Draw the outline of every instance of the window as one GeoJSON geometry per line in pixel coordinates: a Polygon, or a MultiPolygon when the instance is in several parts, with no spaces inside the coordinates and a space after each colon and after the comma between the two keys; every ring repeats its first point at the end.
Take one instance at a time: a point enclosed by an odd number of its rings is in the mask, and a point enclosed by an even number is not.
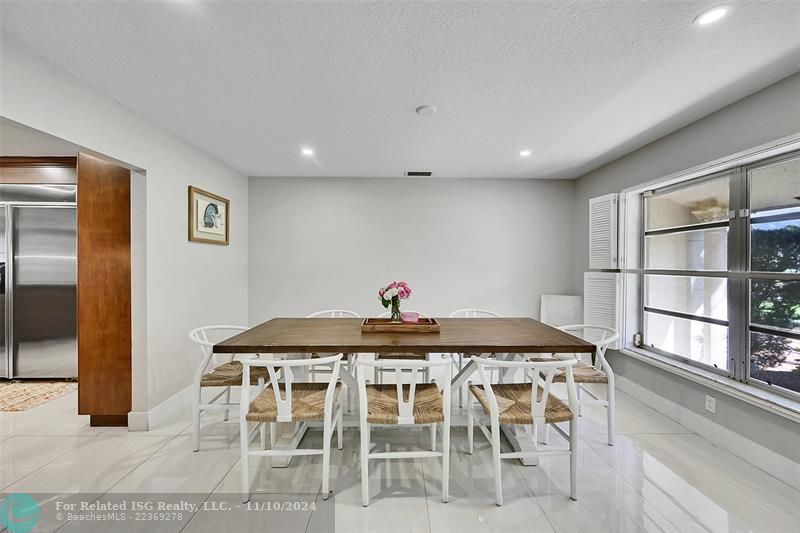
{"type": "Polygon", "coordinates": [[[789,395],[800,394],[800,154],[795,153],[643,193],[642,198],[643,226],[641,248],[641,310],[642,344],[646,349],[708,369],[734,379],[766,387],[789,395]]]}
{"type": "Polygon", "coordinates": [[[658,351],[719,371],[728,372],[728,341],[729,334],[727,285],[729,226],[729,200],[732,175],[724,174],[645,194],[644,199],[645,226],[644,237],[643,323],[645,344],[658,351]],[[721,277],[710,277],[711,272],[721,277]]]}
{"type": "Polygon", "coordinates": [[[772,386],[800,392],[800,156],[748,169],[750,217],[749,240],[749,270],[761,277],[749,279],[749,355],[747,367],[749,379],[772,386]]]}

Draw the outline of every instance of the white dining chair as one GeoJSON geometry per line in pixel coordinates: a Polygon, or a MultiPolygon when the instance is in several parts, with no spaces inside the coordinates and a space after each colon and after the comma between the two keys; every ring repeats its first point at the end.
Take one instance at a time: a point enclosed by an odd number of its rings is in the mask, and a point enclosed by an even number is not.
{"type": "Polygon", "coordinates": [[[473,454],[474,426],[475,422],[491,444],[494,468],[496,503],[499,507],[503,503],[501,465],[503,459],[537,458],[558,455],[570,455],[570,497],[577,501],[577,452],[578,448],[577,413],[577,393],[572,371],[577,359],[534,359],[522,361],[476,358],[478,372],[483,385],[470,384],[470,390],[477,403],[470,402],[467,413],[468,419],[467,433],[469,454],[473,454]],[[539,450],[534,442],[534,450],[501,453],[500,424],[515,425],[530,425],[535,436],[537,425],[552,425],[570,443],[567,450],[539,450]],[[523,370],[526,375],[544,376],[540,384],[538,379],[525,383],[508,383],[492,384],[487,372],[488,369],[511,371],[523,370]],[[563,402],[550,392],[557,370],[565,373],[568,396],[568,403],[563,402]],[[569,421],[569,434],[553,424],[569,421]],[[487,417],[491,432],[485,421],[487,417]]]}
{"type": "Polygon", "coordinates": [[[359,314],[353,311],[345,310],[334,309],[332,310],[324,310],[315,312],[310,314],[305,317],[307,318],[361,318],[359,314]]]}
{"type": "MultiPolygon", "coordinates": [[[[405,352],[385,352],[383,353],[376,353],[375,356],[376,360],[396,360],[400,359],[407,360],[427,360],[429,354],[424,354],[405,352]]],[[[383,375],[386,369],[382,368],[375,368],[375,379],[378,384],[383,384],[383,375]]],[[[422,318],[430,318],[427,314],[417,311],[408,310],[403,312],[417,313],[422,318]]],[[[392,314],[388,311],[378,315],[378,318],[389,318],[392,314]]],[[[427,368],[425,368],[423,378],[425,382],[429,381],[429,372],[427,368]]]]}
{"type": "Polygon", "coordinates": [[[242,503],[250,499],[249,460],[251,456],[277,456],[322,455],[322,495],[325,500],[329,495],[331,440],[335,424],[337,432],[337,448],[342,450],[342,409],[340,398],[341,383],[339,379],[339,372],[342,354],[314,359],[267,360],[259,359],[244,360],[242,383],[249,383],[256,370],[267,370],[269,380],[259,377],[259,393],[251,403],[249,387],[243,386],[240,407],[241,480],[242,503]],[[274,449],[277,439],[277,422],[307,423],[312,421],[323,421],[323,440],[321,449],[306,448],[284,449],[274,449]],[[306,372],[311,365],[327,365],[330,369],[330,379],[328,383],[298,382],[294,380],[294,371],[306,372]],[[260,434],[260,449],[251,449],[250,444],[255,438],[257,430],[260,434]],[[266,441],[267,425],[269,423],[271,444],[268,450],[266,441]],[[256,423],[251,431],[248,423],[256,423]]]}
{"type": "Polygon", "coordinates": [[[442,457],[442,501],[447,503],[449,490],[450,426],[450,400],[452,365],[448,359],[428,361],[393,360],[367,360],[360,359],[356,361],[360,405],[359,414],[360,419],[362,506],[369,506],[369,459],[392,459],[442,457]],[[411,426],[431,425],[431,450],[374,452],[370,450],[371,430],[372,426],[411,426]],[[368,384],[365,371],[383,368],[395,371],[395,384],[368,384]],[[444,378],[430,383],[420,380],[423,371],[439,367],[444,368],[444,378]],[[436,452],[436,424],[441,424],[442,449],[436,452]]]}
{"type": "MultiPolygon", "coordinates": [[[[352,311],[340,309],[331,309],[314,312],[308,315],[304,318],[361,318],[359,314],[352,311]]],[[[324,366],[313,365],[308,371],[311,381],[315,381],[316,374],[323,374],[328,372],[324,366]]],[[[354,354],[342,354],[345,358],[344,365],[344,370],[349,373],[352,373],[352,363],[354,354]]],[[[347,406],[349,412],[351,410],[352,400],[352,392],[348,388],[347,395],[347,406]]],[[[333,353],[315,353],[311,355],[312,359],[334,355],[333,353]]]]}
{"type": "Polygon", "coordinates": [[[449,315],[450,318],[501,318],[503,316],[493,311],[474,308],[465,308],[453,311],[449,315]]]}
{"type": "MultiPolygon", "coordinates": [[[[580,416],[583,405],[603,405],[607,410],[607,441],[610,446],[614,446],[615,436],[615,392],[614,373],[605,356],[608,347],[618,339],[618,333],[613,329],[608,327],[582,324],[574,324],[560,327],[559,329],[595,344],[596,348],[596,353],[593,361],[586,362],[581,359],[581,354],[570,354],[578,360],[573,370],[574,380],[577,384],[577,393],[580,416]],[[593,392],[584,386],[588,384],[606,384],[606,399],[600,398],[593,392]],[[584,398],[586,394],[591,398],[584,398]]],[[[554,382],[563,383],[566,378],[563,372],[555,374],[554,382]]],[[[544,434],[543,442],[548,443],[548,427],[542,430],[544,434]]]]}
{"type": "MultiPolygon", "coordinates": [[[[493,311],[475,308],[465,308],[453,311],[449,315],[450,318],[501,318],[503,316],[493,311]]],[[[464,368],[464,359],[474,356],[480,356],[484,354],[462,353],[451,354],[453,361],[457,368],[458,373],[464,368]]],[[[459,407],[463,407],[463,401],[466,394],[466,382],[459,390],[459,407]]]]}
{"type": "MultiPolygon", "coordinates": [[[[233,354],[225,356],[213,353],[213,347],[217,340],[221,341],[247,330],[247,327],[227,325],[212,325],[197,328],[189,331],[189,339],[199,347],[203,356],[200,365],[196,368],[193,381],[192,410],[192,443],[194,452],[199,450],[200,432],[200,417],[203,412],[214,410],[223,410],[225,421],[229,418],[230,410],[236,408],[238,404],[230,403],[231,387],[241,387],[243,370],[241,362],[235,359],[233,354]],[[202,395],[205,388],[220,389],[220,392],[204,403],[202,395]],[[227,359],[220,365],[219,358],[227,359]]],[[[253,376],[253,384],[256,384],[258,377],[263,375],[256,372],[253,376]]],[[[258,357],[256,354],[248,357],[258,357]]]]}
{"type": "Polygon", "coordinates": [[[556,327],[577,323],[582,320],[583,312],[583,296],[564,295],[542,294],[540,304],[540,321],[548,325],[556,327]]]}

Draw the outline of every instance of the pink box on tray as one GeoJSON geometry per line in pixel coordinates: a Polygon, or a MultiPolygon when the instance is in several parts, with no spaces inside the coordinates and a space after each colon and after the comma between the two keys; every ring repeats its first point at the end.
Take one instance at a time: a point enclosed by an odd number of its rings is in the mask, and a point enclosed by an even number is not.
{"type": "Polygon", "coordinates": [[[413,312],[401,312],[401,318],[402,322],[407,323],[419,323],[419,313],[413,312]]]}

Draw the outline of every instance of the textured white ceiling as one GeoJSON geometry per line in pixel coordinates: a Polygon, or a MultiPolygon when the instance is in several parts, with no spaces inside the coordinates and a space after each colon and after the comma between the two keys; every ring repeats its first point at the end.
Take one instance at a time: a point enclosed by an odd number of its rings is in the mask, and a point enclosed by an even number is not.
{"type": "Polygon", "coordinates": [[[250,176],[401,176],[405,170],[432,170],[438,177],[575,177],[800,69],[800,1],[724,1],[734,7],[730,15],[715,25],[698,28],[691,20],[715,1],[681,1],[367,2],[203,2],[195,0],[151,2],[41,1],[2,1],[2,30],[130,108],[250,176]],[[433,103],[439,110],[433,117],[417,117],[414,107],[433,103]],[[313,160],[300,155],[301,145],[315,148],[313,160]],[[528,159],[517,156],[523,147],[533,151],[528,159]]]}

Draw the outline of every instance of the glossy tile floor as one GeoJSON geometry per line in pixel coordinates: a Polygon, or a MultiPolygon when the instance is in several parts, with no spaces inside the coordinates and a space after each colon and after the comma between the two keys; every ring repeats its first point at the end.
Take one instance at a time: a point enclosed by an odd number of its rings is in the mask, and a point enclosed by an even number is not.
{"type": "MultiPolygon", "coordinates": [[[[568,458],[544,458],[539,467],[525,467],[514,461],[503,461],[504,506],[494,506],[490,446],[476,429],[476,454],[467,455],[465,430],[453,430],[450,503],[440,502],[440,460],[435,459],[371,462],[371,505],[364,509],[360,504],[357,430],[347,429],[344,450],[334,452],[332,481],[335,498],[325,503],[317,496],[318,505],[335,505],[335,531],[431,531],[435,532],[510,531],[575,532],[668,531],[695,532],[754,531],[800,532],[800,493],[741,459],[725,451],[623,393],[618,393],[618,444],[612,448],[606,444],[603,410],[587,409],[581,420],[579,501],[568,500],[568,458]]],[[[201,452],[191,452],[190,415],[188,408],[160,427],[145,433],[130,433],[121,428],[90,428],[87,417],[75,416],[77,397],[73,393],[23,413],[0,413],[0,492],[79,492],[100,496],[106,493],[238,493],[240,471],[237,425],[211,413],[205,421],[201,452]]],[[[318,493],[321,484],[320,457],[295,458],[289,468],[270,468],[268,460],[256,457],[250,462],[253,493],[318,493]]],[[[270,522],[216,523],[201,511],[186,522],[174,525],[174,531],[270,531],[270,522]]],[[[430,443],[427,431],[393,429],[373,432],[375,445],[400,449],[430,443]]],[[[334,531],[333,525],[312,518],[296,526],[298,531],[334,531]]],[[[319,446],[320,431],[309,431],[303,444],[319,446]]],[[[551,447],[563,445],[552,431],[551,447]]]]}

